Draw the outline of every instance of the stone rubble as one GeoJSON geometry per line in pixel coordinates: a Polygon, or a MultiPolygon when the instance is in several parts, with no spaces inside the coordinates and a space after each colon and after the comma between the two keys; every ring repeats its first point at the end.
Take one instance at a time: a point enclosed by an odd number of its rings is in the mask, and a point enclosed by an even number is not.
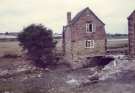
{"type": "Polygon", "coordinates": [[[127,57],[123,55],[116,55],[118,56],[114,56],[115,60],[106,66],[105,67],[101,72],[100,74],[99,72],[99,80],[114,79],[118,79],[116,78],[120,75],[118,74],[124,71],[130,70],[134,70],[135,72],[135,67],[134,69],[135,65],[135,62],[134,64],[135,60],[131,60],[133,61],[127,59],[127,57]]]}
{"type": "Polygon", "coordinates": [[[115,80],[121,77],[121,73],[123,73],[125,71],[131,70],[135,71],[135,60],[131,60],[127,59],[128,58],[124,55],[118,55],[112,56],[114,55],[108,55],[114,57],[115,59],[115,60],[111,62],[107,65],[104,67],[102,71],[98,73],[99,72],[96,72],[95,68],[91,68],[91,71],[95,71],[95,73],[91,75],[86,76],[88,77],[84,76],[79,76],[79,78],[77,78],[73,75],[68,75],[68,81],[67,79],[66,83],[73,86],[79,86],[84,84],[93,83],[98,81],[109,80],[107,79],[115,80]]]}

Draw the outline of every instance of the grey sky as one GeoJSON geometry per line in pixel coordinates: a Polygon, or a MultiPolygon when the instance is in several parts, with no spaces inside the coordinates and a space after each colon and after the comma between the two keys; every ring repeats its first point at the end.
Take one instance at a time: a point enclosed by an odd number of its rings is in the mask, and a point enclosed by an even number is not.
{"type": "Polygon", "coordinates": [[[111,33],[127,33],[127,18],[130,14],[135,8],[135,0],[0,0],[0,32],[14,32],[21,31],[23,27],[25,27],[33,23],[40,23],[50,28],[55,32],[56,32],[60,33],[62,30],[62,26],[66,24],[66,13],[67,11],[71,11],[73,16],[78,12],[86,7],[88,7],[103,21],[106,25],[106,32],[111,33]]]}

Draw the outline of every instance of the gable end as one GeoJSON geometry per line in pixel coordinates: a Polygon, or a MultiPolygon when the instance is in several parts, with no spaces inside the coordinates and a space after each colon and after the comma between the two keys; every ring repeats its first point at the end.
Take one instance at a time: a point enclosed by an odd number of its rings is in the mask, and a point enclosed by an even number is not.
{"type": "Polygon", "coordinates": [[[91,15],[94,15],[98,21],[100,21],[104,26],[105,24],[95,15],[96,14],[92,12],[92,9],[91,11],[88,7],[78,13],[71,21],[70,25],[72,25],[78,21],[80,17],[84,14],[84,12],[88,11],[87,10],[93,14],[91,15]]]}

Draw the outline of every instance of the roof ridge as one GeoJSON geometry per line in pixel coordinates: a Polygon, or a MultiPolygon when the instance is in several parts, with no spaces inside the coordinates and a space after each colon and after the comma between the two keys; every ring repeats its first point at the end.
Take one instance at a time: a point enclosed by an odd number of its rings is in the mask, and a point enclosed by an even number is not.
{"type": "Polygon", "coordinates": [[[96,15],[89,7],[87,7],[85,8],[76,14],[72,20],[71,21],[70,25],[75,23],[81,16],[85,11],[89,10],[100,22],[104,24],[96,15]]]}
{"type": "Polygon", "coordinates": [[[81,14],[84,14],[82,13],[89,9],[89,7],[87,7],[85,8],[76,14],[71,21],[70,25],[71,24],[73,24],[80,18],[81,14]]]}

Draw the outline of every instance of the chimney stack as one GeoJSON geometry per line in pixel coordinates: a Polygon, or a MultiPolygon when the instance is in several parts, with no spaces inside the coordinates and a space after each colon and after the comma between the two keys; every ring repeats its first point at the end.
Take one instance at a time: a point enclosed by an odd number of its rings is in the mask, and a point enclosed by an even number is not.
{"type": "Polygon", "coordinates": [[[67,24],[70,24],[71,20],[71,12],[68,12],[67,15],[67,24]]]}

